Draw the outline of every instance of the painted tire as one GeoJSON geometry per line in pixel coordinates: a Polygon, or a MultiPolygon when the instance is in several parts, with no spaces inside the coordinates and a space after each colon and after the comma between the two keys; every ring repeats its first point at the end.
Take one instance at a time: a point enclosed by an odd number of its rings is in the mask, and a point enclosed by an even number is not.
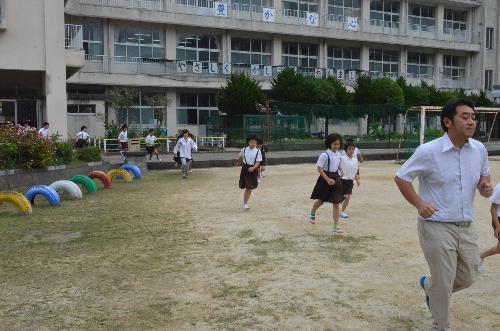
{"type": "Polygon", "coordinates": [[[77,175],[70,178],[69,177],[69,181],[71,181],[75,183],[76,184],[80,184],[84,187],[87,192],[87,193],[94,194],[97,192],[97,186],[94,181],[90,178],[84,175],[77,175]]]}
{"type": "Polygon", "coordinates": [[[142,174],[140,168],[137,166],[133,164],[125,164],[119,167],[124,170],[125,170],[134,175],[134,179],[140,179],[142,178],[142,174]]]}
{"type": "Polygon", "coordinates": [[[103,183],[104,187],[104,188],[108,189],[112,187],[112,182],[111,180],[105,172],[99,171],[93,171],[88,174],[88,176],[89,178],[94,179],[98,179],[103,183]]]}
{"type": "Polygon", "coordinates": [[[32,207],[30,203],[26,197],[22,194],[17,192],[0,192],[0,204],[5,203],[3,202],[12,204],[17,207],[17,208],[22,214],[27,215],[31,214],[32,212],[32,207]]]}
{"type": "Polygon", "coordinates": [[[58,193],[53,189],[48,186],[44,185],[37,185],[39,186],[34,186],[27,190],[24,194],[28,201],[33,205],[34,205],[34,200],[37,195],[41,195],[45,197],[48,201],[51,206],[56,206],[60,204],[60,197],[58,193]]]}
{"type": "Polygon", "coordinates": [[[72,199],[77,200],[82,199],[83,194],[79,186],[75,183],[71,181],[67,180],[60,180],[51,184],[49,187],[53,189],[57,192],[63,190],[68,193],[71,198],[72,199]]]}
{"type": "Polygon", "coordinates": [[[112,169],[114,170],[110,170],[107,174],[109,178],[113,181],[115,179],[121,179],[117,177],[120,177],[126,182],[130,182],[132,181],[132,177],[130,174],[130,173],[123,169],[112,169]]]}

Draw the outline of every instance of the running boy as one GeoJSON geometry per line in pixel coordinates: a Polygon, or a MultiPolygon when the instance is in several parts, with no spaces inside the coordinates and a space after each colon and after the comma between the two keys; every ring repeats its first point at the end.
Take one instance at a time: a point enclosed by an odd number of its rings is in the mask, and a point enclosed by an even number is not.
{"type": "Polygon", "coordinates": [[[344,198],[340,214],[340,218],[348,218],[349,216],[345,211],[349,203],[353,188],[355,179],[357,186],[360,186],[360,178],[358,168],[358,159],[354,155],[355,148],[354,143],[350,142],[345,145],[345,155],[342,156],[340,166],[343,172],[342,179],[342,183],[344,198]]]}
{"type": "Polygon", "coordinates": [[[161,161],[160,157],[159,159],[159,154],[156,148],[156,143],[157,139],[154,135],[154,130],[150,128],[149,133],[145,139],[146,147],[146,149],[149,155],[149,160],[151,160],[154,153],[156,155],[157,159],[157,160],[161,161]]]}
{"type": "Polygon", "coordinates": [[[88,133],[87,132],[87,127],[82,125],[81,130],[77,135],[77,139],[75,147],[78,148],[80,148],[87,147],[89,143],[89,139],[90,137],[88,133]]]}
{"type": "Polygon", "coordinates": [[[247,138],[247,144],[249,145],[241,150],[237,164],[242,166],[240,175],[239,184],[240,189],[244,189],[243,210],[247,211],[250,208],[248,204],[249,199],[253,189],[256,189],[258,185],[258,171],[260,164],[262,161],[262,152],[257,148],[257,144],[258,138],[254,135],[247,138]]]}
{"type": "Polygon", "coordinates": [[[492,218],[492,224],[494,231],[494,235],[498,240],[497,245],[489,249],[484,252],[482,252],[480,256],[482,260],[487,257],[498,254],[500,254],[500,183],[498,183],[495,188],[492,197],[490,198],[491,206],[490,210],[492,218]]]}
{"type": "Polygon", "coordinates": [[[123,158],[124,156],[124,151],[125,153],[128,149],[128,135],[127,131],[128,129],[127,125],[123,125],[122,127],[122,131],[120,133],[118,137],[118,139],[120,146],[121,149],[120,154],[123,158]]]}
{"type": "Polygon", "coordinates": [[[339,174],[342,170],[340,166],[341,158],[340,150],[342,143],[342,137],[338,134],[331,134],[326,137],[325,142],[326,151],[321,154],[316,164],[319,176],[310,198],[316,200],[313,205],[310,216],[310,223],[315,225],[315,215],[316,211],[325,201],[333,204],[334,235],[344,235],[344,230],[339,226],[340,209],[339,205],[344,200],[341,176],[339,174]]]}
{"type": "Polygon", "coordinates": [[[185,128],[182,132],[183,136],[178,140],[176,145],[173,151],[175,157],[179,151],[179,156],[181,161],[183,178],[187,178],[189,170],[189,163],[192,159],[192,151],[197,149],[197,145],[190,137],[189,131],[185,128]]]}

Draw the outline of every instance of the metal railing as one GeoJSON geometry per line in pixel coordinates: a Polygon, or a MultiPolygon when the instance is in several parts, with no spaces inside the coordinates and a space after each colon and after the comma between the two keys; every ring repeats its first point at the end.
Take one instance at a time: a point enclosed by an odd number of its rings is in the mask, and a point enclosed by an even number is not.
{"type": "Polygon", "coordinates": [[[137,9],[154,10],[164,10],[165,6],[164,5],[164,0],[79,0],[81,4],[97,5],[114,7],[133,8],[137,9]]]}
{"type": "Polygon", "coordinates": [[[83,29],[82,25],[65,24],[65,48],[69,50],[83,50],[83,29]]]}
{"type": "MultiPolygon", "coordinates": [[[[112,138],[93,138],[90,143],[91,145],[99,148],[103,152],[116,152],[121,150],[120,145],[118,139],[112,138]]],[[[212,147],[225,148],[226,141],[226,137],[203,137],[195,137],[194,140],[198,146],[212,147]]],[[[157,138],[157,142],[156,146],[158,147],[159,151],[170,152],[175,143],[177,142],[178,138],[171,136],[169,137],[161,138],[157,138]]],[[[141,137],[142,138],[135,138],[132,140],[140,140],[140,150],[146,150],[146,145],[145,138],[141,137]]]]}
{"type": "Polygon", "coordinates": [[[481,40],[479,38],[481,33],[477,32],[473,32],[466,30],[462,30],[450,29],[444,28],[442,36],[439,36],[438,39],[447,41],[464,43],[468,43],[472,42],[477,43],[481,40]]]}

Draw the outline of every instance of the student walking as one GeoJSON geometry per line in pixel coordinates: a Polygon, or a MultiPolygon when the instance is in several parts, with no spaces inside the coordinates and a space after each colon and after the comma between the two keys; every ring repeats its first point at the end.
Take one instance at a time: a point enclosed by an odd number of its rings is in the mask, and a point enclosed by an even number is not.
{"type": "Polygon", "coordinates": [[[86,126],[82,126],[80,131],[77,135],[76,137],[77,139],[75,146],[77,148],[81,148],[86,147],[88,146],[90,137],[88,133],[87,132],[87,128],[86,126]]]}
{"type": "Polygon", "coordinates": [[[39,129],[38,133],[42,138],[49,139],[49,133],[48,128],[49,130],[49,124],[48,122],[44,122],[42,126],[43,127],[39,129]]]}
{"type": "Polygon", "coordinates": [[[123,157],[125,157],[123,153],[128,151],[128,132],[127,134],[128,129],[127,125],[123,125],[122,128],[121,132],[119,134],[118,139],[120,146],[121,149],[120,154],[123,157]]]}
{"type": "Polygon", "coordinates": [[[326,151],[321,154],[316,164],[319,175],[315,186],[311,195],[311,199],[315,200],[311,211],[309,220],[311,224],[316,224],[316,211],[326,202],[333,204],[334,235],[342,235],[346,232],[339,226],[340,209],[339,204],[344,200],[342,182],[340,175],[341,169],[340,165],[341,159],[340,149],[342,144],[342,137],[338,134],[331,134],[326,137],[325,142],[326,151]]]}
{"type": "Polygon", "coordinates": [[[495,188],[490,200],[491,204],[490,210],[492,219],[492,224],[494,232],[494,237],[498,239],[497,244],[489,249],[481,253],[480,257],[482,261],[487,257],[498,254],[500,254],[500,183],[498,183],[495,188]]]}
{"type": "Polygon", "coordinates": [[[197,151],[197,145],[190,136],[189,131],[186,129],[182,131],[183,135],[177,142],[176,146],[174,148],[174,158],[178,152],[180,158],[182,166],[181,167],[184,180],[187,178],[189,170],[189,164],[192,159],[192,151],[197,151]]]}
{"type": "Polygon", "coordinates": [[[160,157],[159,159],[159,154],[156,147],[157,138],[154,135],[154,130],[150,129],[148,134],[145,139],[146,147],[146,149],[149,155],[149,160],[151,160],[153,155],[154,154],[155,154],[158,161],[161,161],[160,157]]]}
{"type": "Polygon", "coordinates": [[[239,181],[239,185],[240,189],[244,189],[243,206],[243,210],[247,211],[250,208],[248,204],[249,199],[252,191],[258,187],[258,171],[260,164],[262,161],[262,153],[257,147],[258,138],[254,135],[247,138],[247,145],[249,146],[243,148],[240,152],[238,161],[236,165],[241,165],[241,169],[239,181]]]}
{"type": "Polygon", "coordinates": [[[358,159],[354,155],[355,147],[353,143],[347,143],[344,148],[345,154],[341,157],[341,161],[340,166],[343,172],[342,179],[342,183],[344,198],[340,214],[340,217],[346,219],[350,216],[345,212],[349,204],[353,189],[355,180],[358,186],[360,186],[360,179],[358,163],[358,159]]]}
{"type": "Polygon", "coordinates": [[[472,139],[476,126],[474,107],[470,101],[458,100],[447,103],[443,108],[441,114],[441,124],[445,134],[441,137],[418,147],[410,159],[406,161],[396,174],[395,181],[403,197],[418,210],[417,229],[422,250],[430,270],[430,277],[422,276],[419,283],[425,293],[425,299],[433,318],[433,330],[447,330],[451,329],[449,311],[452,293],[465,289],[475,283],[480,263],[480,258],[473,213],[473,204],[476,188],[483,197],[490,197],[492,192],[487,150],[482,143],[472,139]],[[419,183],[419,194],[415,192],[411,182],[418,177],[419,183]]]}

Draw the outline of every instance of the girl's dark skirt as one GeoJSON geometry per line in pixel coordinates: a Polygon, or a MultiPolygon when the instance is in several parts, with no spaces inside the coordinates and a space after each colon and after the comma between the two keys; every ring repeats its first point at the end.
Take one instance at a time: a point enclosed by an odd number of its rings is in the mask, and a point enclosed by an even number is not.
{"type": "Polygon", "coordinates": [[[255,170],[253,172],[249,172],[248,170],[251,166],[243,164],[240,175],[239,184],[240,189],[256,189],[258,185],[258,172],[259,171],[255,170]]]}
{"type": "Polygon", "coordinates": [[[152,146],[147,146],[146,149],[149,154],[155,153],[154,152],[156,148],[154,145],[152,146]]]}
{"type": "Polygon", "coordinates": [[[340,204],[344,199],[344,194],[342,186],[342,180],[337,172],[325,172],[329,178],[335,180],[335,186],[330,186],[323,177],[319,176],[315,186],[311,195],[311,199],[318,200],[335,204],[340,204]]]}

